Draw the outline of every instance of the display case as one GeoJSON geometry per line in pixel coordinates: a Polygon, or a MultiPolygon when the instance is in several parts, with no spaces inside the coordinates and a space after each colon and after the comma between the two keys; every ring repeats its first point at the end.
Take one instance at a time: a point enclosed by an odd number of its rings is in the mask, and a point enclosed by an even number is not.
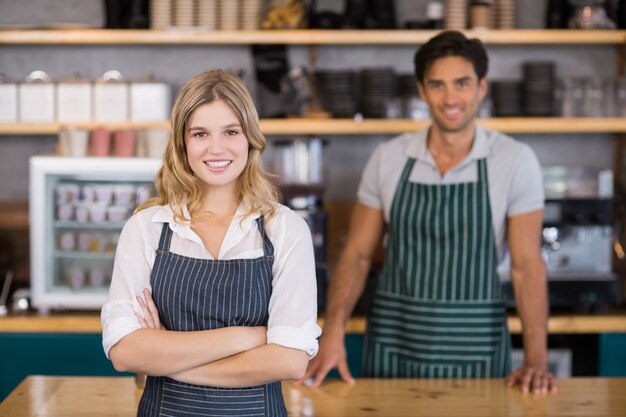
{"type": "Polygon", "coordinates": [[[161,159],[125,158],[75,158],[34,156],[30,160],[30,191],[31,277],[32,303],[42,314],[52,310],[99,309],[105,301],[113,267],[114,254],[121,229],[137,205],[154,195],[153,179],[161,163],[161,159]]]}

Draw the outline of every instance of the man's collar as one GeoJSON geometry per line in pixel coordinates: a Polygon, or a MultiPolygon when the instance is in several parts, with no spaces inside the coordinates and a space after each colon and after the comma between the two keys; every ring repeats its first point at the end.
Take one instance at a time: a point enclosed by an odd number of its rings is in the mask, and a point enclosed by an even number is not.
{"type": "MultiPolygon", "coordinates": [[[[434,161],[427,147],[427,142],[428,134],[430,130],[430,126],[415,133],[413,138],[410,142],[406,149],[406,155],[411,158],[415,158],[422,161],[434,164],[434,161]]],[[[483,128],[476,124],[475,125],[475,134],[473,143],[469,153],[468,154],[459,165],[463,164],[467,161],[472,161],[485,158],[490,154],[490,145],[487,139],[487,133],[483,128]]]]}

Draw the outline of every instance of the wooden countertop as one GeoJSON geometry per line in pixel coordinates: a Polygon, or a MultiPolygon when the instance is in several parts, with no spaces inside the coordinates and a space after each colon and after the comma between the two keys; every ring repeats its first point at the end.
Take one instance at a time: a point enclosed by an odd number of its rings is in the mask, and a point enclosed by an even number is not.
{"type": "MultiPolygon", "coordinates": [[[[559,380],[559,392],[539,395],[522,393],[513,389],[507,389],[501,379],[436,380],[420,379],[360,379],[352,386],[333,379],[316,389],[306,387],[294,388],[288,383],[283,383],[283,391],[289,416],[339,417],[343,416],[358,417],[363,416],[408,417],[437,416],[442,417],[567,416],[623,417],[626,413],[626,378],[574,378],[559,380]]],[[[136,388],[132,377],[53,377],[31,376],[24,380],[0,405],[0,417],[33,417],[37,416],[54,417],[134,417],[141,391],[136,388]]]]}
{"type": "MultiPolygon", "coordinates": [[[[0,333],[4,332],[27,333],[98,333],[102,331],[99,315],[93,313],[89,314],[54,314],[47,316],[37,315],[0,317],[0,333]]],[[[599,333],[626,333],[626,310],[604,315],[554,315],[549,318],[548,329],[550,334],[599,333]]],[[[362,317],[353,317],[347,324],[347,333],[358,334],[365,332],[366,319],[362,317]]],[[[518,316],[510,316],[508,320],[509,327],[512,333],[521,333],[521,322],[518,316]]],[[[323,326],[323,319],[319,319],[319,324],[323,326]]]]}

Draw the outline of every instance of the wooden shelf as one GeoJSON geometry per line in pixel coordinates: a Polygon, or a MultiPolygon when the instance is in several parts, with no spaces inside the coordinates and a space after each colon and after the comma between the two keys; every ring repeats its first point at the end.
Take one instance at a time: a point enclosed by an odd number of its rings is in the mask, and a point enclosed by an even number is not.
{"type": "MultiPolygon", "coordinates": [[[[549,317],[548,322],[548,330],[549,334],[613,333],[626,333],[626,312],[619,311],[611,314],[603,315],[554,315],[549,317]]],[[[346,333],[351,334],[361,334],[365,332],[367,323],[366,318],[362,317],[352,317],[348,322],[346,326],[346,333]]],[[[520,334],[522,330],[521,318],[512,315],[508,317],[508,326],[511,333],[516,334],[520,334]]],[[[318,322],[322,327],[324,321],[320,318],[318,322]]]]}
{"type": "MultiPolygon", "coordinates": [[[[358,122],[352,119],[270,119],[261,121],[261,127],[264,134],[287,135],[307,134],[320,135],[343,135],[396,134],[419,130],[427,126],[431,122],[427,120],[395,119],[368,119],[358,122]]],[[[605,133],[610,132],[615,133],[626,132],[626,118],[573,118],[569,119],[557,118],[491,118],[489,119],[478,119],[478,123],[486,128],[507,133],[605,133]]]]}
{"type": "MultiPolygon", "coordinates": [[[[16,316],[0,317],[0,332],[33,333],[99,333],[102,331],[99,313],[60,313],[46,316],[32,313],[25,316],[16,316]]],[[[626,333],[626,311],[617,311],[610,314],[602,315],[586,315],[582,314],[562,315],[554,315],[549,318],[548,325],[549,334],[605,333],[626,333]]],[[[361,334],[365,332],[367,320],[363,317],[351,317],[346,326],[346,332],[350,334],[361,334]]],[[[521,332],[521,321],[518,316],[509,316],[508,323],[511,333],[517,334],[521,332]]],[[[324,319],[318,318],[318,324],[323,327],[324,319]]]]}
{"type": "Polygon", "coordinates": [[[64,128],[87,129],[91,130],[98,128],[102,128],[110,130],[139,129],[169,129],[169,123],[165,121],[163,122],[139,123],[104,123],[98,122],[76,123],[26,123],[0,124],[0,135],[56,135],[64,128]]]}
{"type": "MultiPolygon", "coordinates": [[[[408,45],[422,44],[438,32],[431,30],[261,30],[221,31],[171,30],[163,31],[151,30],[61,29],[50,30],[0,30],[0,44],[57,44],[61,45],[94,44],[209,44],[222,45],[275,44],[315,45],[379,45],[383,44],[408,45]]],[[[559,45],[584,44],[623,44],[626,40],[626,30],[554,30],[532,29],[515,29],[513,30],[498,30],[464,31],[468,36],[480,38],[485,44],[522,45],[542,45],[555,44],[559,45]]]]}
{"type": "MultiPolygon", "coordinates": [[[[352,119],[293,119],[267,119],[261,120],[261,130],[268,135],[358,135],[381,134],[397,134],[421,129],[429,124],[429,120],[393,119],[366,119],[358,122],[352,119]]],[[[626,118],[491,118],[489,119],[479,119],[478,123],[486,128],[513,134],[595,133],[626,133],[626,118]]],[[[0,124],[0,135],[56,135],[61,129],[71,125],[58,123],[46,124],[21,124],[0,124]]],[[[127,129],[160,128],[166,129],[170,126],[166,121],[151,123],[84,123],[70,124],[75,128],[93,129],[99,127],[111,130],[127,129]]]]}
{"type": "Polygon", "coordinates": [[[626,132],[626,118],[494,118],[490,119],[479,119],[478,123],[486,128],[512,134],[517,133],[541,133],[545,134],[568,133],[621,133],[626,132]]]}

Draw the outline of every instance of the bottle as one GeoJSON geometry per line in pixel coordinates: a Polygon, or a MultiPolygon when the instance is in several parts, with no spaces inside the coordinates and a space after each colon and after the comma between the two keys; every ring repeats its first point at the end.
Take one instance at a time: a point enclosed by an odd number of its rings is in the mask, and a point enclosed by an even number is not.
{"type": "Polygon", "coordinates": [[[548,0],[547,10],[546,17],[546,28],[552,29],[556,29],[567,28],[569,17],[570,12],[569,8],[569,4],[567,0],[548,0]]]}
{"type": "Polygon", "coordinates": [[[617,8],[617,14],[616,18],[617,22],[617,25],[619,29],[626,29],[626,0],[619,0],[617,8]]]}

